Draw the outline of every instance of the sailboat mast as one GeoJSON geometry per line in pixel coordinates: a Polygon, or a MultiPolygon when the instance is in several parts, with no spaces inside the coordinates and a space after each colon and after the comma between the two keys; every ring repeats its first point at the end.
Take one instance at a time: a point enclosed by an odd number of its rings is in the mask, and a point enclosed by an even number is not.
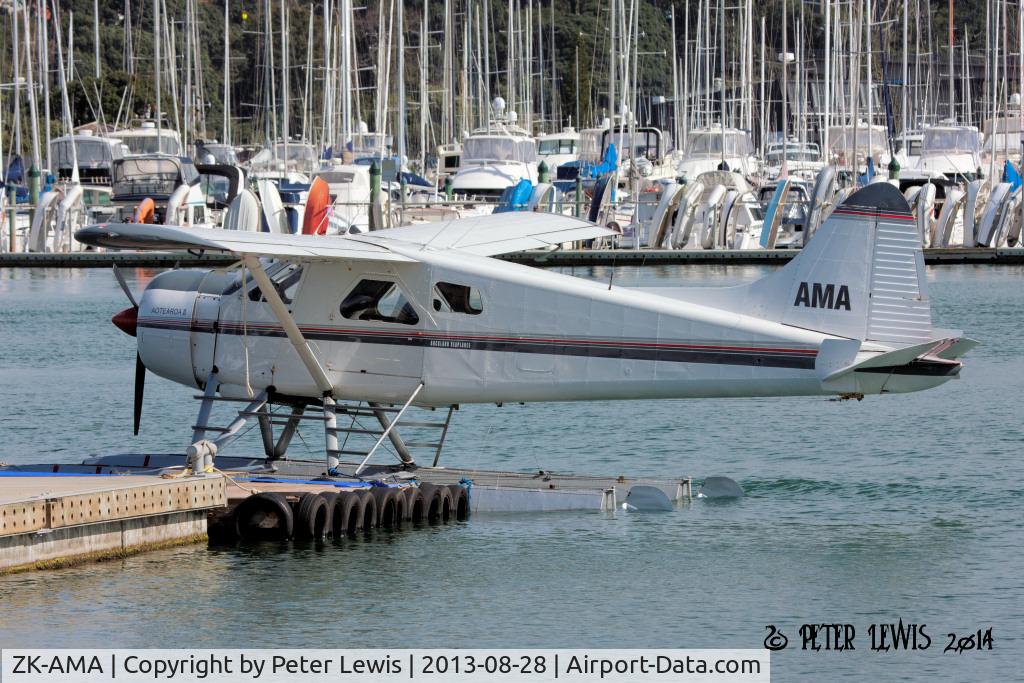
{"type": "Polygon", "coordinates": [[[222,102],[223,102],[223,114],[222,137],[224,144],[231,145],[230,122],[230,47],[229,20],[229,4],[230,0],[225,0],[224,5],[224,78],[222,102]]]}
{"type": "Polygon", "coordinates": [[[43,86],[44,118],[46,124],[44,127],[45,141],[46,169],[52,170],[50,125],[51,117],[50,90],[49,45],[48,25],[45,19],[46,11],[46,0],[37,0],[37,17],[41,39],[40,43],[41,63],[41,78],[43,86]]]}
{"type": "Polygon", "coordinates": [[[427,91],[428,71],[427,65],[429,0],[424,0],[420,36],[420,76],[419,80],[420,102],[419,135],[420,173],[426,173],[426,134],[427,118],[429,114],[429,95],[427,91]]]}
{"type": "Polygon", "coordinates": [[[782,118],[781,131],[783,139],[783,164],[788,154],[787,146],[788,142],[788,62],[789,55],[788,50],[788,5],[787,0],[783,0],[782,31],[782,57],[781,61],[782,75],[782,118]]]}
{"type": "Polygon", "coordinates": [[[33,162],[37,171],[42,166],[39,142],[39,126],[31,51],[28,44],[31,34],[27,4],[23,9],[24,30],[26,41],[26,64],[28,96],[32,134],[32,144],[33,162]]]}
{"type": "Polygon", "coordinates": [[[615,101],[615,84],[617,64],[616,61],[616,39],[617,17],[617,6],[618,0],[611,0],[610,25],[609,58],[609,95],[608,106],[611,126],[611,130],[614,131],[616,106],[615,101]]]}
{"type": "Polygon", "coordinates": [[[406,160],[406,116],[405,75],[404,36],[404,1],[398,0],[397,20],[398,86],[399,123],[398,128],[398,143],[399,165],[406,160]]]}
{"type": "Polygon", "coordinates": [[[948,53],[949,69],[948,77],[949,97],[949,116],[951,120],[955,120],[954,73],[954,4],[953,0],[949,0],[948,9],[949,13],[948,24],[948,53]]]}
{"type": "Polygon", "coordinates": [[[94,0],[94,44],[95,78],[100,80],[101,76],[100,51],[99,28],[99,5],[98,0],[94,0]]]}
{"type": "Polygon", "coordinates": [[[160,0],[154,0],[154,29],[153,33],[154,47],[154,57],[156,100],[157,142],[158,142],[157,149],[159,153],[163,153],[162,142],[162,110],[161,87],[161,36],[162,34],[160,20],[160,0]]]}
{"type": "MultiPolygon", "coordinates": [[[[821,140],[822,144],[821,148],[822,158],[827,160],[829,145],[829,131],[831,120],[830,116],[832,103],[831,78],[831,36],[832,32],[831,21],[831,8],[832,0],[825,0],[825,45],[824,78],[824,96],[821,140]]],[[[906,79],[904,75],[904,92],[905,92],[906,79]]]]}
{"type": "Polygon", "coordinates": [[[672,39],[671,44],[672,74],[672,84],[673,92],[672,99],[673,105],[672,109],[673,123],[673,140],[680,141],[679,111],[679,90],[677,54],[677,40],[675,14],[675,5],[671,5],[671,31],[672,39]]]}

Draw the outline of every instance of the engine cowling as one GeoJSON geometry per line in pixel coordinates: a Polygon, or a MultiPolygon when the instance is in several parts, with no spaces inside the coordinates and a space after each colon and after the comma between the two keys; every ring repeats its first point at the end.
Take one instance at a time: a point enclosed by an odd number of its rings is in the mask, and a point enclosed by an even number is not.
{"type": "Polygon", "coordinates": [[[218,318],[220,295],[232,280],[232,276],[207,271],[175,270],[160,274],[149,283],[140,300],[136,326],[139,353],[147,369],[160,376],[185,385],[201,388],[213,366],[216,343],[216,325],[218,318]]]}

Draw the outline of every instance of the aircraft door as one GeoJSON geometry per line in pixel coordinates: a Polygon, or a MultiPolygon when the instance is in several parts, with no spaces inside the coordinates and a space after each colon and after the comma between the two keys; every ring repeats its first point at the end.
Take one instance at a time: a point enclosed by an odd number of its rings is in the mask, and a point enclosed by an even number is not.
{"type": "Polygon", "coordinates": [[[221,297],[213,294],[199,293],[196,298],[193,313],[191,341],[191,355],[193,371],[198,385],[201,387],[205,385],[206,380],[214,365],[217,335],[216,330],[219,316],[221,297]]]}

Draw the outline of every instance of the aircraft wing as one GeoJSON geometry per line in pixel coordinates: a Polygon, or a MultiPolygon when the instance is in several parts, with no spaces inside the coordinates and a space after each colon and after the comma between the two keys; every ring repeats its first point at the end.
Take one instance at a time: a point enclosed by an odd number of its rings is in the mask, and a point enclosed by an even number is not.
{"type": "Polygon", "coordinates": [[[566,242],[592,239],[615,235],[615,231],[575,217],[531,212],[509,212],[503,213],[395,228],[358,235],[350,239],[384,245],[394,241],[437,249],[448,249],[467,252],[482,256],[492,256],[525,250],[548,247],[566,242]]]}
{"type": "Polygon", "coordinates": [[[105,223],[86,227],[76,232],[75,239],[85,244],[100,247],[140,250],[198,250],[243,255],[298,258],[304,260],[320,260],[343,259],[412,262],[416,260],[394,252],[385,245],[337,236],[289,235],[203,228],[195,228],[149,224],[121,223],[105,223]]]}

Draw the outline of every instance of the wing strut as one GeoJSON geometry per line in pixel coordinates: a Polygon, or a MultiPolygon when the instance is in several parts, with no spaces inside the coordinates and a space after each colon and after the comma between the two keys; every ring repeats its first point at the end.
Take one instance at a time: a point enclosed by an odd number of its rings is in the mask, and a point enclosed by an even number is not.
{"type": "Polygon", "coordinates": [[[262,294],[269,304],[273,313],[283,328],[289,340],[320,390],[326,397],[333,394],[333,386],[291,315],[256,256],[247,255],[243,258],[245,265],[253,274],[255,280],[260,288],[262,294]]]}
{"type": "MultiPolygon", "coordinates": [[[[274,314],[300,358],[323,395],[323,406],[325,418],[325,433],[327,453],[327,471],[332,474],[336,471],[338,460],[333,452],[338,450],[337,436],[335,432],[336,426],[335,404],[333,398],[333,385],[300,330],[256,256],[248,255],[244,257],[245,266],[251,271],[256,282],[274,314]]],[[[269,440],[265,437],[265,441],[269,444],[269,440]]]]}

